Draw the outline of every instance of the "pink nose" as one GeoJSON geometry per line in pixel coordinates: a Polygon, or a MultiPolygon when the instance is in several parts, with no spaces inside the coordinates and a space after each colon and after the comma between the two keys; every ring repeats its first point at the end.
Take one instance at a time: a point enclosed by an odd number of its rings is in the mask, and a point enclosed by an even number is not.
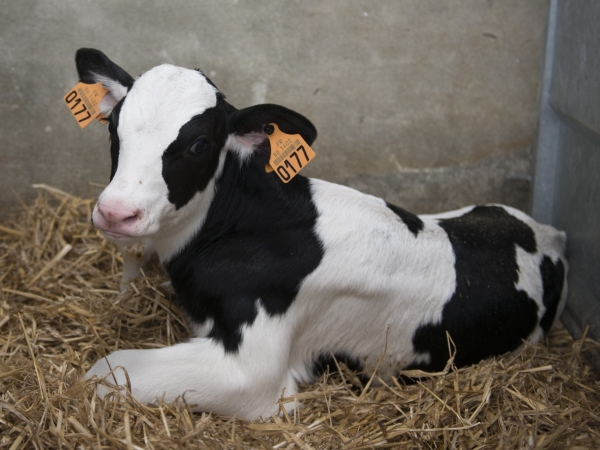
{"type": "Polygon", "coordinates": [[[94,219],[94,225],[105,231],[110,231],[123,234],[127,234],[131,232],[135,225],[140,219],[140,211],[136,209],[132,209],[119,205],[108,203],[98,203],[97,213],[98,213],[94,219]]]}

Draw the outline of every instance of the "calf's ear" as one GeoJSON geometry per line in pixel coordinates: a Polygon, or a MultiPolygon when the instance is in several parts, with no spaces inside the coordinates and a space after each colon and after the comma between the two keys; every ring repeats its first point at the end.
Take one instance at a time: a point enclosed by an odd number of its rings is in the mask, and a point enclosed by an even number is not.
{"type": "Polygon", "coordinates": [[[119,66],[113,62],[102,52],[96,49],[82,48],[76,52],[75,60],[78,73],[81,82],[89,84],[102,83],[103,87],[109,91],[100,104],[100,111],[103,115],[107,115],[126,94],[133,84],[134,80],[128,73],[119,66]]]}
{"type": "Polygon", "coordinates": [[[311,146],[317,136],[317,131],[315,127],[307,118],[296,112],[282,106],[271,104],[261,104],[233,112],[228,118],[229,132],[227,146],[239,152],[242,157],[249,157],[258,146],[268,138],[264,130],[265,126],[271,123],[275,123],[281,131],[287,134],[299,134],[311,146]]]}

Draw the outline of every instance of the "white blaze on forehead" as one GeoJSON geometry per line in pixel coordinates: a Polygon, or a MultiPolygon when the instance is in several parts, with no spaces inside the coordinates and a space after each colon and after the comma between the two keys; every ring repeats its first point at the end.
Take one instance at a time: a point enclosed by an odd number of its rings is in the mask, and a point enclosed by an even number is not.
{"type": "Polygon", "coordinates": [[[197,71],[166,64],[154,68],[142,75],[134,84],[127,96],[120,113],[118,131],[121,139],[126,139],[131,136],[148,135],[165,149],[177,136],[180,128],[193,117],[216,105],[217,100],[215,87],[208,83],[203,75],[197,71]]]}

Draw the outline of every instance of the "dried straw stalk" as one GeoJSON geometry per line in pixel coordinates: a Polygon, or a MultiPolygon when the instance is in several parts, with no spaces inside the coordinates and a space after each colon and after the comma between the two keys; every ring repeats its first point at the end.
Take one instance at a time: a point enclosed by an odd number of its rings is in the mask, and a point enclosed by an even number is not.
{"type": "Polygon", "coordinates": [[[419,383],[408,387],[398,382],[362,387],[354,374],[342,368],[342,374],[326,375],[313,385],[304,386],[298,396],[304,407],[291,416],[285,414],[255,422],[192,412],[186,403],[141,405],[124,392],[115,392],[101,401],[95,395],[95,385],[81,380],[86,370],[99,358],[118,348],[157,348],[184,340],[189,334],[183,319],[159,286],[165,277],[157,266],[145,278],[135,281],[125,294],[118,293],[121,259],[116,249],[89,225],[93,200],[78,198],[45,186],[38,186],[39,196],[34,204],[0,227],[0,449],[145,448],[157,449],[188,448],[364,449],[379,448],[491,448],[600,448],[600,381],[582,356],[599,345],[589,339],[574,342],[562,327],[552,332],[546,345],[525,348],[520,354],[508,355],[458,371],[450,366],[442,374],[425,374],[419,383]]]}

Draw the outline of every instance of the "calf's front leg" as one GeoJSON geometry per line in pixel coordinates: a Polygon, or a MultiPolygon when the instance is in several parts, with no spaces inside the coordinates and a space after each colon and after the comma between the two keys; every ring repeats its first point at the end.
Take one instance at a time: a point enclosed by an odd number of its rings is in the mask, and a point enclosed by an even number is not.
{"type": "Polygon", "coordinates": [[[155,252],[153,244],[150,240],[142,240],[132,245],[125,247],[119,247],[123,258],[123,270],[120,285],[121,292],[124,292],[128,288],[131,281],[141,275],[141,269],[143,269],[155,252]]]}
{"type": "MultiPolygon", "coordinates": [[[[278,401],[282,394],[287,397],[296,393],[296,384],[288,368],[289,342],[279,324],[280,320],[267,317],[262,311],[252,325],[243,327],[243,340],[237,352],[226,352],[221,343],[210,338],[194,338],[187,342],[164,348],[147,350],[123,350],[117,351],[98,361],[86,374],[86,378],[97,377],[122,386],[127,386],[126,371],[130,381],[132,395],[141,403],[154,403],[158,398],[170,403],[181,396],[194,410],[254,419],[279,413],[278,401]],[[278,339],[271,338],[278,335],[278,339]]],[[[104,386],[98,384],[98,394],[103,397],[108,392],[104,386]]],[[[294,404],[286,404],[286,408],[293,408],[294,404]]]]}

